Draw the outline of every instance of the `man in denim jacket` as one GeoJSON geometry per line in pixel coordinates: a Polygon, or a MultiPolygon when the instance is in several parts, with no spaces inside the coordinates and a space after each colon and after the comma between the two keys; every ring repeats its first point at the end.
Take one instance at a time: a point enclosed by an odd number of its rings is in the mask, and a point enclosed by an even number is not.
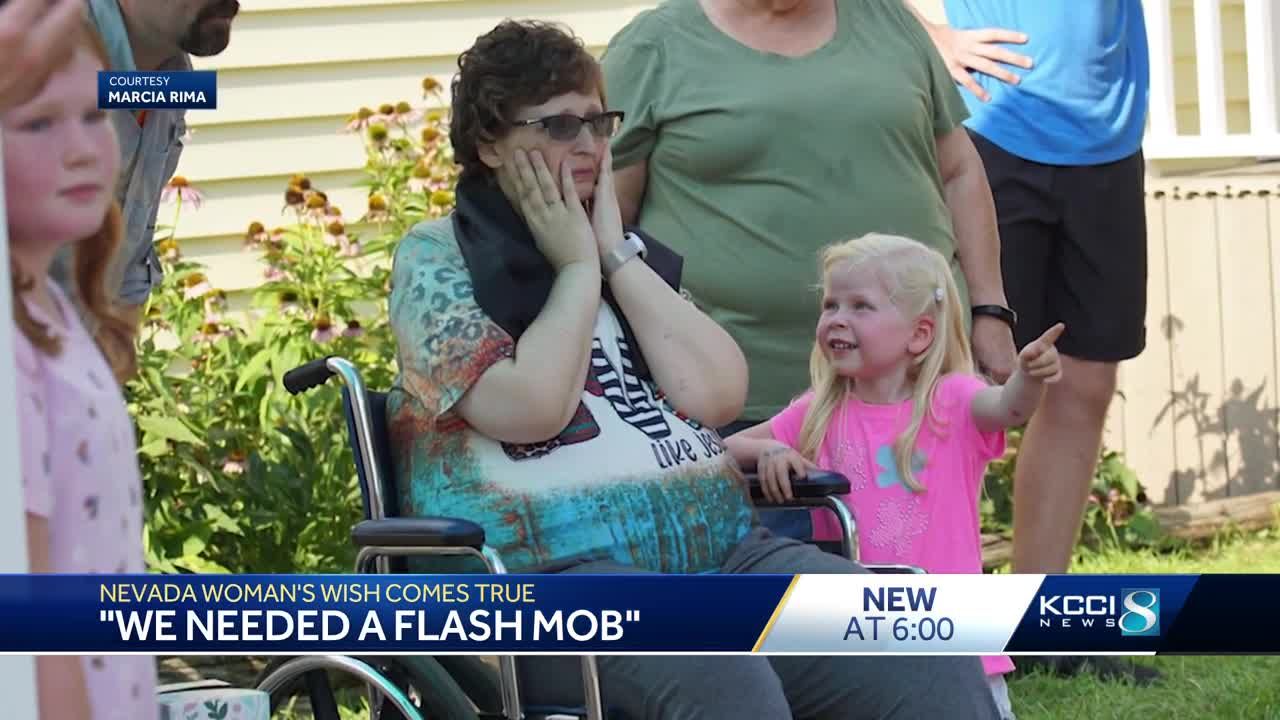
{"type": "MultiPolygon", "coordinates": [[[[124,238],[108,275],[108,293],[114,293],[122,310],[137,324],[143,307],[152,289],[160,283],[161,271],[153,240],[161,192],[173,175],[178,164],[186,131],[184,109],[160,109],[144,111],[110,110],[122,153],[121,175],[117,193],[124,215],[124,238]]],[[[239,9],[238,0],[88,0],[88,11],[108,51],[113,71],[171,71],[192,69],[190,56],[213,56],[223,51],[229,43],[231,24],[239,9]]],[[[71,254],[62,252],[54,263],[53,275],[67,292],[73,292],[71,254]]]]}

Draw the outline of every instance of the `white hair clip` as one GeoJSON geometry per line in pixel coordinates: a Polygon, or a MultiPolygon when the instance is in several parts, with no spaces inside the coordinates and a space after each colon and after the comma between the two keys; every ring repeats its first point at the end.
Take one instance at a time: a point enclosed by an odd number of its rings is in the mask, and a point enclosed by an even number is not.
{"type": "Polygon", "coordinates": [[[944,290],[940,287],[936,287],[934,292],[934,296],[935,300],[939,304],[943,302],[944,296],[944,290]]]}

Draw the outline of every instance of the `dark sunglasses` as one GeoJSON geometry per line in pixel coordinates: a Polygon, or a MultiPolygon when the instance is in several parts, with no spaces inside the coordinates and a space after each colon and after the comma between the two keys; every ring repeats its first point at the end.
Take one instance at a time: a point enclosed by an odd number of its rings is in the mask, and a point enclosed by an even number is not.
{"type": "Polygon", "coordinates": [[[592,136],[602,139],[609,138],[617,133],[625,114],[621,111],[608,111],[585,117],[568,114],[559,114],[536,119],[514,122],[513,126],[518,127],[534,125],[541,125],[553,141],[567,142],[574,141],[579,135],[583,124],[589,125],[592,136]]]}

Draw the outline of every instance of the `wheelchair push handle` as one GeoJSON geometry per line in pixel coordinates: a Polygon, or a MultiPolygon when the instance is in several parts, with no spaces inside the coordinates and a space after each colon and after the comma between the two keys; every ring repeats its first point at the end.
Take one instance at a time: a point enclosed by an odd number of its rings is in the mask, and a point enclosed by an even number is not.
{"type": "Polygon", "coordinates": [[[329,356],[313,360],[287,371],[283,377],[283,385],[290,394],[296,395],[323,384],[336,373],[328,366],[329,356]]]}

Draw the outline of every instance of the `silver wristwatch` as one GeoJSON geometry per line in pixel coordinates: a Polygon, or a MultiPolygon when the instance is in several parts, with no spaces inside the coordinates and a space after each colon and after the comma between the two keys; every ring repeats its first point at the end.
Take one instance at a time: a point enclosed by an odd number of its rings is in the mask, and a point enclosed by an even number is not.
{"type": "Polygon", "coordinates": [[[638,255],[644,257],[647,249],[643,241],[636,233],[626,232],[621,243],[615,246],[612,250],[601,257],[602,268],[605,279],[609,277],[630,259],[638,255]]]}

